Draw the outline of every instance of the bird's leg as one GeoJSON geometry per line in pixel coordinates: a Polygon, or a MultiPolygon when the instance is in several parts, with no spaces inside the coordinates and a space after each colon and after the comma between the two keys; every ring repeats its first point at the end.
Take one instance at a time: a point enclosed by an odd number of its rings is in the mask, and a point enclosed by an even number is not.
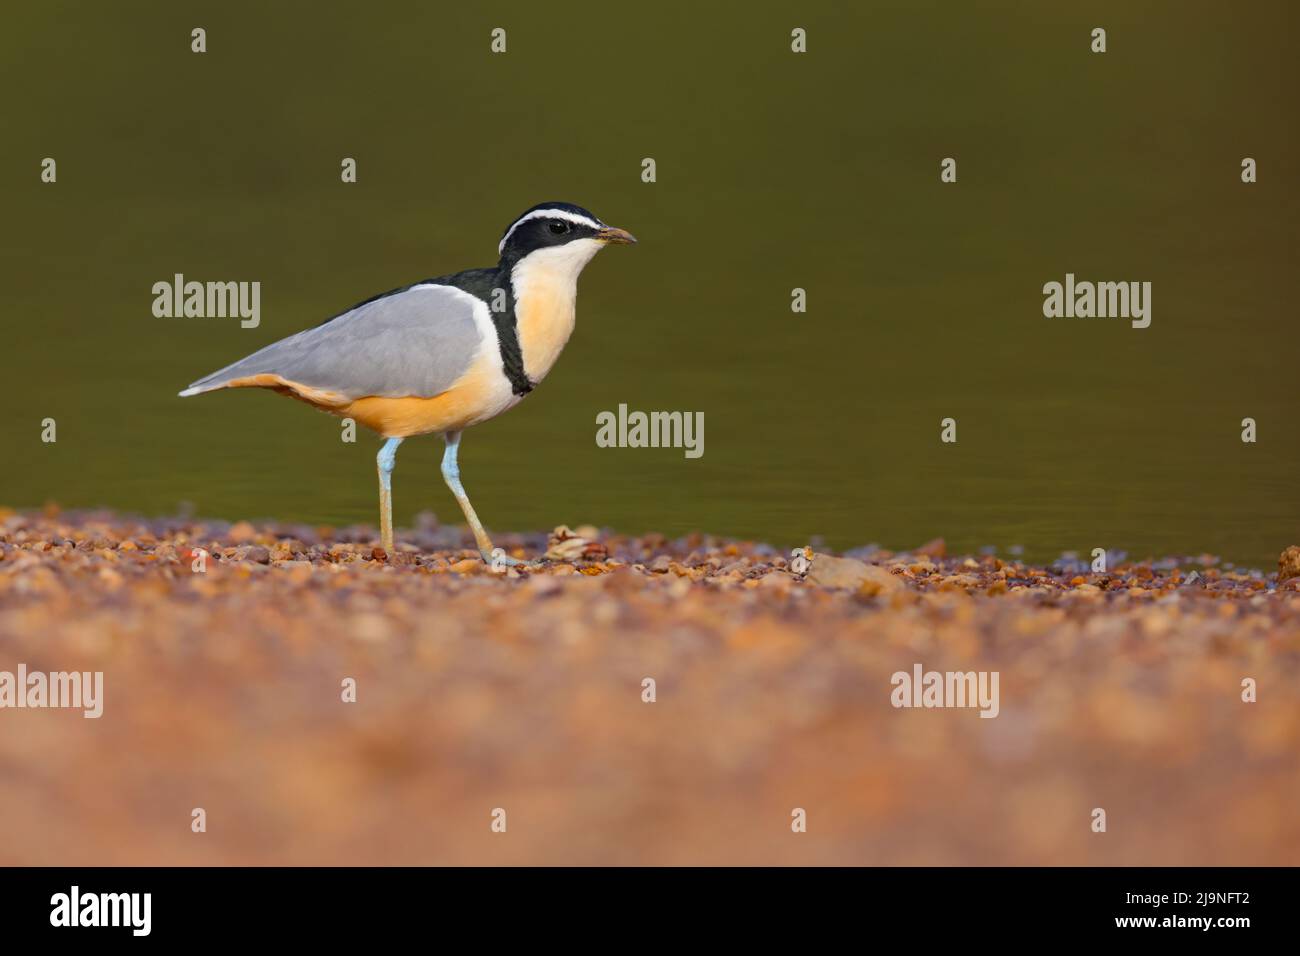
{"type": "Polygon", "coordinates": [[[398,438],[390,438],[382,446],[377,456],[377,466],[379,483],[381,547],[391,555],[394,550],[391,509],[391,474],[394,468],[397,448],[404,439],[398,438]]]}
{"type": "Polygon", "coordinates": [[[459,432],[449,432],[444,435],[446,448],[442,461],[441,469],[445,482],[456,498],[475,537],[482,558],[488,565],[519,565],[525,563],[501,553],[493,555],[494,548],[490,539],[479,520],[460,480],[458,461],[459,432]]]}

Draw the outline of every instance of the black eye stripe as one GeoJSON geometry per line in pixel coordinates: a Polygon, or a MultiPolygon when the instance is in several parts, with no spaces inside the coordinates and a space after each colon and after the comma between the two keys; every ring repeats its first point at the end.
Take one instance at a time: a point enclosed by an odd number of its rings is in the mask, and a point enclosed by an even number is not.
{"type": "Polygon", "coordinates": [[[604,226],[594,215],[578,207],[562,203],[548,203],[527,211],[508,227],[498,244],[498,253],[513,260],[521,258],[533,249],[560,246],[583,238],[596,236],[604,226]]]}

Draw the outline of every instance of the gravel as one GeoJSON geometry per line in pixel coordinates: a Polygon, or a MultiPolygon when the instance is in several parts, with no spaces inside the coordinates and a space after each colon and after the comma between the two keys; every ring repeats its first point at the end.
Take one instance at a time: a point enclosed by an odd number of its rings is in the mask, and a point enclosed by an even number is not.
{"type": "Polygon", "coordinates": [[[65,710],[0,709],[0,864],[767,864],[1293,864],[1300,854],[1300,706],[1300,578],[1276,579],[1178,558],[1123,563],[1104,574],[1032,566],[990,554],[948,556],[941,540],[904,555],[868,547],[793,574],[786,555],[762,544],[708,537],[623,536],[587,526],[497,538],[510,554],[562,556],[543,567],[490,571],[463,531],[424,520],[385,555],[372,530],[0,511],[0,670],[103,671],[104,713],[97,721],[65,710]],[[1000,712],[892,707],[893,674],[925,670],[1000,673],[1000,712]],[[806,810],[807,833],[791,832],[794,808],[806,810]],[[191,831],[192,810],[205,809],[207,832],[191,831]],[[492,832],[494,809],[507,811],[507,832],[492,832]],[[1094,807],[1106,810],[1108,830],[1093,832],[1094,807]],[[1245,679],[1257,687],[1257,702],[1243,701],[1245,679]],[[344,702],[346,679],[355,680],[356,702],[344,702]]]}

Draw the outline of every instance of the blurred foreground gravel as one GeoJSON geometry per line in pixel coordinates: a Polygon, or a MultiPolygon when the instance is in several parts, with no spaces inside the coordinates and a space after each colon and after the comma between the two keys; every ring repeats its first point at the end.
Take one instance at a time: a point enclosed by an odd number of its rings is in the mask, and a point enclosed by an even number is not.
{"type": "MultiPolygon", "coordinates": [[[[803,579],[770,547],[712,539],[626,538],[581,527],[553,553],[569,559],[538,570],[492,574],[465,545],[464,531],[427,521],[398,535],[398,554],[377,552],[373,531],[0,511],[0,671],[103,671],[104,715],[96,721],[72,710],[0,709],[0,864],[1296,864],[1300,858],[1300,582],[1220,570],[1209,560],[1122,565],[1105,574],[945,555],[937,542],[914,554],[866,553],[864,564],[816,557],[803,579]],[[890,676],[920,663],[928,671],[999,671],[1000,715],[982,720],[975,709],[894,709],[890,676]],[[191,832],[191,810],[206,810],[207,833],[191,832]],[[1242,679],[1257,681],[1258,703],[1242,702],[1242,679]],[[806,810],[807,833],[791,832],[792,809],[806,810]],[[507,832],[491,832],[493,809],[506,810],[507,832]],[[1107,832],[1091,832],[1095,807],[1106,809],[1107,832]],[[204,573],[192,571],[195,547],[210,552],[204,573]],[[346,677],[357,681],[357,702],[340,699],[346,677]],[[644,678],[655,680],[656,702],[642,702],[644,678]]],[[[533,557],[549,547],[546,535],[503,537],[497,543],[533,557]]]]}

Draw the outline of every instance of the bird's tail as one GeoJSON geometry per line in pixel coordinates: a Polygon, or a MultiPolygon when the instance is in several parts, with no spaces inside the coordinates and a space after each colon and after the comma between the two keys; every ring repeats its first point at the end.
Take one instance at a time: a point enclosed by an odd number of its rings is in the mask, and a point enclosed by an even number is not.
{"type": "Polygon", "coordinates": [[[178,397],[188,397],[224,388],[228,385],[232,378],[225,369],[197,380],[178,393],[178,397]]]}
{"type": "Polygon", "coordinates": [[[250,381],[251,376],[270,371],[271,366],[267,363],[258,361],[268,349],[264,349],[224,367],[195,381],[178,393],[179,397],[188,397],[228,387],[236,387],[242,384],[261,384],[250,381]]]}

